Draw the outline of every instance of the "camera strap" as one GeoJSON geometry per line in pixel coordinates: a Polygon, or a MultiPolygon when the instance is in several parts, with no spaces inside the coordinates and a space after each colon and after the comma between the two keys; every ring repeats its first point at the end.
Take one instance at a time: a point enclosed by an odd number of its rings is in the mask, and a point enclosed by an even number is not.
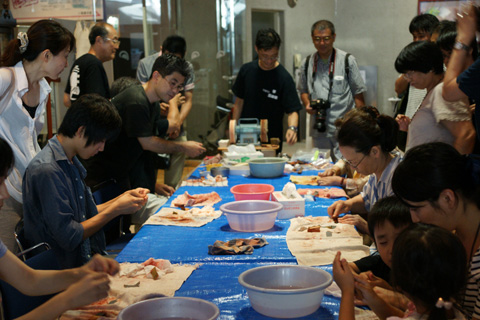
{"type": "MultiPolygon", "coordinates": [[[[327,96],[328,101],[330,97],[330,93],[332,89],[335,70],[336,49],[334,47],[332,53],[330,57],[329,68],[329,88],[327,96]]],[[[317,70],[318,58],[318,53],[315,53],[313,61],[312,70],[313,70],[312,75],[312,88],[314,88],[315,75],[317,70]]],[[[307,59],[306,69],[308,69],[308,63],[310,56],[308,56],[307,59]]]]}

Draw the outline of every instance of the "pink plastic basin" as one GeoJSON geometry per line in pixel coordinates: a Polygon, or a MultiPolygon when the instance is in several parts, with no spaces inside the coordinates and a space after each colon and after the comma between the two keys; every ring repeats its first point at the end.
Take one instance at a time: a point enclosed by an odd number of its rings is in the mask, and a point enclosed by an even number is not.
{"type": "Polygon", "coordinates": [[[224,204],[219,208],[226,216],[229,224],[232,229],[243,232],[255,232],[264,231],[270,229],[274,226],[276,217],[278,213],[283,207],[281,203],[272,201],[258,200],[250,200],[246,201],[236,201],[224,204]]]}
{"type": "Polygon", "coordinates": [[[230,190],[234,195],[236,201],[245,200],[270,200],[271,195],[274,190],[273,186],[269,184],[242,184],[240,185],[233,186],[230,190]]]}

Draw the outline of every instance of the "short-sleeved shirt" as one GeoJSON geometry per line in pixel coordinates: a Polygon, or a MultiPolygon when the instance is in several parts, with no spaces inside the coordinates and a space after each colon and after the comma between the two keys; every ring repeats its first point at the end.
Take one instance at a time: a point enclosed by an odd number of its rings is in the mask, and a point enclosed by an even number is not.
{"type": "Polygon", "coordinates": [[[473,318],[480,319],[480,249],[478,249],[473,256],[469,267],[469,271],[463,304],[464,310],[468,312],[469,318],[473,318]]]}
{"type": "Polygon", "coordinates": [[[241,118],[247,118],[268,119],[268,137],[271,138],[275,137],[283,140],[283,118],[285,113],[297,112],[301,110],[302,106],[299,99],[292,76],[288,72],[281,64],[271,70],[266,71],[260,68],[258,59],[242,65],[232,89],[236,96],[244,100],[242,109],[241,118]]]}
{"type": "Polygon", "coordinates": [[[403,155],[398,154],[394,154],[394,158],[390,162],[384,170],[379,179],[375,174],[371,174],[361,193],[364,202],[365,208],[369,213],[374,204],[379,200],[389,196],[393,195],[393,191],[391,183],[392,178],[395,170],[398,165],[403,158],[403,155]]]}
{"type": "Polygon", "coordinates": [[[386,281],[386,282],[390,282],[390,268],[385,264],[381,258],[380,254],[377,252],[369,256],[363,258],[354,262],[360,271],[361,272],[371,271],[375,276],[380,278],[386,281]]]}
{"type": "Polygon", "coordinates": [[[350,55],[348,59],[349,67],[349,73],[347,77],[345,70],[345,58],[347,53],[341,50],[334,48],[336,54],[334,64],[334,69],[332,89],[329,95],[330,80],[329,75],[329,69],[331,57],[325,60],[320,59],[317,52],[311,54],[308,60],[308,66],[306,66],[306,58],[303,62],[300,69],[300,80],[298,84],[298,89],[300,93],[306,93],[310,95],[311,100],[321,99],[330,101],[330,107],[327,111],[327,120],[326,118],[327,129],[325,133],[321,133],[313,127],[315,123],[315,115],[311,115],[312,118],[310,122],[312,127],[310,132],[313,137],[319,137],[325,135],[328,137],[333,137],[336,131],[335,120],[341,117],[348,111],[355,107],[354,96],[366,91],[366,86],[360,73],[355,57],[350,55]],[[317,63],[315,74],[313,73],[315,60],[317,63]],[[304,71],[307,67],[307,72],[304,71]]]}
{"type": "Polygon", "coordinates": [[[15,66],[11,67],[0,68],[0,137],[8,142],[12,149],[15,161],[14,167],[12,169],[5,182],[9,193],[17,202],[22,203],[22,181],[24,173],[29,163],[41,149],[37,141],[38,136],[43,128],[44,122],[45,108],[51,89],[46,80],[43,78],[39,80],[40,92],[39,103],[33,119],[23,106],[22,98],[28,91],[28,80],[22,62],[18,62],[15,66]]]}
{"type": "Polygon", "coordinates": [[[98,58],[88,52],[75,61],[71,69],[69,79],[64,92],[70,95],[70,100],[73,102],[82,95],[87,94],[96,93],[103,97],[109,99],[111,98],[108,80],[105,70],[102,63],[98,58]]]}
{"type": "MultiPolygon", "coordinates": [[[[126,189],[133,187],[142,187],[154,190],[154,178],[149,179],[148,185],[140,185],[132,186],[129,179],[129,175],[136,164],[145,152],[137,138],[154,136],[160,131],[159,124],[166,123],[168,128],[168,120],[160,121],[160,108],[158,103],[150,103],[144,89],[141,85],[135,85],[123,91],[113,98],[112,102],[117,109],[122,119],[122,128],[117,138],[112,141],[107,141],[103,152],[100,152],[86,163],[88,174],[86,182],[89,186],[93,186],[107,180],[112,178],[116,179],[118,183],[126,189]]],[[[151,162],[147,160],[145,167],[145,177],[150,177],[155,175],[155,170],[151,162]]]]}
{"type": "MultiPolygon", "coordinates": [[[[478,59],[466,70],[457,77],[457,82],[460,89],[471,99],[478,105],[480,102],[480,58],[476,58],[478,59]]],[[[480,108],[475,108],[475,124],[477,131],[477,140],[480,140],[480,108]]]]}
{"type": "Polygon", "coordinates": [[[408,132],[406,148],[407,151],[412,148],[419,145],[431,142],[442,142],[453,145],[455,138],[449,130],[439,122],[444,121],[471,121],[471,115],[468,106],[468,101],[463,101],[449,102],[444,100],[442,96],[443,82],[433,88],[426,96],[424,100],[414,115],[408,128],[408,132]]]}
{"type": "Polygon", "coordinates": [[[47,242],[54,251],[59,263],[62,268],[71,268],[80,266],[89,261],[92,253],[104,253],[105,247],[105,239],[102,231],[98,232],[86,240],[83,241],[84,229],[81,223],[95,216],[98,212],[90,190],[83,181],[86,171],[75,155],[71,161],[67,158],[64,149],[55,135],[32,161],[27,168],[23,182],[23,200],[25,237],[30,246],[42,242],[47,242]]]}

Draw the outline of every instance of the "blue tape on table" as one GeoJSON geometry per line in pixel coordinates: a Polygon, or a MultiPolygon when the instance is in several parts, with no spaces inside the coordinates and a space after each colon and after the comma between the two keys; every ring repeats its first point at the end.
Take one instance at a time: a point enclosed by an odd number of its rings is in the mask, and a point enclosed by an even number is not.
{"type": "MultiPolygon", "coordinates": [[[[280,263],[274,263],[260,264],[230,263],[226,264],[220,263],[208,263],[201,266],[193,273],[176,293],[175,296],[195,297],[209,301],[217,305],[220,310],[220,317],[217,319],[228,320],[232,319],[243,320],[261,320],[274,319],[260,314],[251,307],[246,290],[238,283],[238,276],[243,272],[252,268],[280,263]]],[[[321,306],[317,311],[310,315],[296,319],[338,319],[339,299],[329,296],[324,296],[321,306]]],[[[331,267],[323,267],[321,268],[331,273],[331,267]]]]}
{"type": "MultiPolygon", "coordinates": [[[[286,234],[290,224],[290,220],[276,220],[274,227],[266,231],[254,233],[247,233],[234,231],[229,227],[227,217],[223,216],[201,227],[187,227],[148,225],[142,227],[141,229],[116,258],[118,262],[142,262],[151,257],[156,258],[167,259],[174,263],[204,263],[201,267],[194,272],[176,293],[176,296],[187,296],[200,298],[211,301],[219,306],[221,313],[220,319],[270,319],[259,314],[251,308],[246,292],[237,281],[241,272],[258,266],[272,264],[296,264],[296,260],[289,251],[286,242],[286,234]],[[255,249],[252,255],[221,255],[213,256],[208,254],[208,245],[213,245],[216,240],[224,241],[239,238],[252,238],[255,237],[265,237],[269,244],[264,247],[255,249]]],[[[276,191],[281,191],[283,187],[289,180],[289,175],[284,174],[280,177],[268,179],[238,176],[229,176],[228,181],[228,187],[180,187],[164,206],[170,206],[172,200],[186,191],[193,195],[203,193],[217,192],[223,200],[213,206],[218,210],[222,204],[234,201],[234,195],[229,191],[231,187],[238,184],[255,183],[265,183],[273,185],[276,191]]],[[[339,299],[325,296],[321,306],[314,314],[298,319],[338,319],[339,299]]],[[[312,202],[305,202],[305,215],[320,216],[327,216],[327,207],[337,200],[318,198],[312,202]]],[[[196,169],[191,178],[199,175],[199,171],[204,170],[204,166],[196,169]]],[[[331,267],[321,267],[331,272],[331,267]]]]}

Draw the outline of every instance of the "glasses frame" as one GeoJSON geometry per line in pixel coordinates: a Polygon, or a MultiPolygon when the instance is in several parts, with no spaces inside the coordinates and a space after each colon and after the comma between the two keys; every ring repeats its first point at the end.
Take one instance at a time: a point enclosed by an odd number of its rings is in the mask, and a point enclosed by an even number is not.
{"type": "Polygon", "coordinates": [[[109,41],[111,41],[114,45],[118,45],[119,46],[121,42],[119,39],[113,39],[106,37],[105,36],[104,40],[109,41]]]}
{"type": "Polygon", "coordinates": [[[352,162],[348,160],[343,157],[342,156],[342,160],[351,166],[351,167],[356,168],[358,167],[367,156],[367,154],[364,154],[363,156],[357,164],[353,164],[352,162]]]}

